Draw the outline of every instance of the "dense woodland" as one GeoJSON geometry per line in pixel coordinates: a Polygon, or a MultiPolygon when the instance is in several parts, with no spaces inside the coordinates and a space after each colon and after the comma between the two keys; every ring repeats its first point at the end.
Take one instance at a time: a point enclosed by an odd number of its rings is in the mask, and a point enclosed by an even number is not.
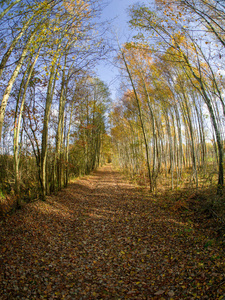
{"type": "Polygon", "coordinates": [[[138,4],[130,8],[130,25],[138,31],[134,40],[121,47],[118,56],[118,60],[124,67],[124,72],[128,77],[124,82],[124,92],[120,104],[113,109],[113,126],[112,131],[113,143],[118,155],[119,164],[133,176],[148,177],[151,192],[157,188],[157,184],[161,186],[165,184],[173,189],[186,185],[196,189],[212,185],[217,179],[217,193],[222,194],[224,179],[224,121],[225,114],[224,91],[224,4],[219,1],[210,1],[200,0],[196,1],[156,1],[156,10],[138,4]],[[126,88],[126,81],[130,83],[130,88],[126,88]]]}
{"type": "Polygon", "coordinates": [[[0,0],[0,94],[1,98],[0,123],[1,154],[0,159],[0,184],[1,202],[5,205],[10,200],[19,208],[22,202],[39,198],[45,200],[47,195],[57,192],[68,185],[70,179],[90,173],[101,164],[112,162],[138,183],[149,185],[151,193],[163,189],[202,189],[208,187],[216,189],[215,193],[222,196],[224,183],[224,139],[225,105],[224,98],[225,76],[224,68],[225,42],[225,5],[222,1],[212,0],[195,0],[169,1],[157,0],[146,6],[137,4],[129,8],[130,27],[136,31],[133,39],[122,45],[114,39],[117,52],[114,61],[120,70],[121,89],[117,101],[111,101],[109,87],[95,75],[94,69],[98,61],[104,58],[111,51],[107,37],[107,24],[101,24],[99,17],[105,4],[97,0],[32,0],[28,1],[22,0],[10,1],[0,0]]]}
{"type": "Polygon", "coordinates": [[[45,199],[46,195],[59,191],[63,187],[67,186],[70,178],[88,174],[99,165],[101,158],[104,162],[103,144],[107,138],[105,116],[109,102],[109,89],[92,71],[96,62],[104,54],[102,32],[98,32],[96,20],[102,8],[97,1],[49,1],[1,1],[2,12],[1,17],[1,99],[0,126],[1,148],[1,176],[0,181],[2,197],[9,194],[15,198],[19,207],[22,199],[31,200],[35,198],[45,199]]]}
{"type": "Polygon", "coordinates": [[[113,29],[113,20],[102,21],[107,1],[95,0],[0,0],[0,231],[0,300],[55,299],[62,300],[89,299],[216,300],[225,300],[225,203],[224,199],[225,85],[225,0],[149,0],[147,5],[141,4],[130,5],[127,11],[132,38],[123,43],[113,29]],[[103,62],[118,70],[118,86],[117,99],[111,99],[110,88],[98,75],[98,67],[103,62]]]}

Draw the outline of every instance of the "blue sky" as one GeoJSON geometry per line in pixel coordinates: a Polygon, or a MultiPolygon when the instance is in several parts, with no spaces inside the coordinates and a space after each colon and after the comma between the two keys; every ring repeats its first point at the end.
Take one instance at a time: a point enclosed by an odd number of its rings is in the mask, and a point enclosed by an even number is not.
{"type": "MultiPolygon", "coordinates": [[[[112,37],[115,32],[115,36],[118,36],[119,40],[121,44],[131,39],[132,35],[131,31],[129,30],[129,26],[127,23],[129,19],[127,10],[129,6],[139,2],[147,4],[151,3],[154,0],[140,0],[142,1],[134,0],[109,0],[109,4],[104,10],[102,16],[102,20],[112,20],[113,18],[111,29],[112,27],[112,37]]],[[[116,98],[117,89],[119,88],[119,82],[116,78],[118,71],[110,62],[103,62],[99,65],[97,73],[101,80],[102,80],[109,85],[113,100],[116,98]]]]}

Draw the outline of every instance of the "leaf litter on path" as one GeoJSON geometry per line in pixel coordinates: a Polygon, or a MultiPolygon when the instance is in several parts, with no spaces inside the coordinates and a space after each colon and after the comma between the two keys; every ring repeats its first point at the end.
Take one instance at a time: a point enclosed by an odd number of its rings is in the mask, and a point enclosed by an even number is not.
{"type": "Polygon", "coordinates": [[[173,212],[162,207],[152,195],[143,192],[133,185],[122,180],[119,174],[112,170],[110,166],[105,166],[90,176],[77,180],[56,196],[48,197],[46,202],[38,201],[27,205],[21,210],[1,222],[0,248],[0,299],[180,299],[215,299],[222,300],[225,295],[225,266],[223,249],[215,244],[205,246],[208,240],[207,232],[197,226],[191,225],[173,212]]]}

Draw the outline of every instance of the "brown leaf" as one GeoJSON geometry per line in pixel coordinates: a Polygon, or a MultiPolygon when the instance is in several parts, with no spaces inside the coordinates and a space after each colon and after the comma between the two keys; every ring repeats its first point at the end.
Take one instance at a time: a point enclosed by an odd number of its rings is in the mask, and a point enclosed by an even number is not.
{"type": "Polygon", "coordinates": [[[161,295],[166,291],[162,290],[160,290],[155,293],[153,294],[156,295],[161,295]]]}

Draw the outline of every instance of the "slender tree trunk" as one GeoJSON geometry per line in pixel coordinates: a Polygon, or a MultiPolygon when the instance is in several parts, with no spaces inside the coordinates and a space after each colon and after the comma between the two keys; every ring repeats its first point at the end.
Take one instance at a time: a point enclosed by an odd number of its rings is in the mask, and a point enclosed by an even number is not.
{"type": "Polygon", "coordinates": [[[60,95],[59,104],[59,109],[58,124],[56,138],[56,150],[54,162],[54,176],[56,179],[57,186],[57,190],[60,190],[61,188],[60,170],[61,166],[60,161],[60,155],[61,151],[63,134],[62,130],[63,118],[66,100],[65,93],[65,88],[66,90],[65,83],[65,75],[66,61],[66,57],[65,60],[64,67],[63,71],[62,78],[60,95]]]}
{"type": "Polygon", "coordinates": [[[152,180],[150,165],[149,151],[148,146],[146,134],[144,126],[144,124],[141,110],[140,103],[132,77],[126,60],[125,55],[121,50],[122,57],[128,74],[130,80],[134,93],[138,108],[140,121],[143,135],[145,147],[147,164],[148,173],[150,188],[151,193],[153,191],[152,180]]]}
{"type": "Polygon", "coordinates": [[[0,13],[0,20],[8,13],[10,9],[18,3],[22,1],[20,0],[14,0],[16,1],[12,2],[9,6],[5,8],[3,12],[0,13]]]}
{"type": "Polygon", "coordinates": [[[157,142],[157,138],[155,126],[155,119],[152,107],[151,106],[150,96],[147,89],[143,75],[141,74],[142,79],[146,96],[147,100],[147,102],[151,118],[151,122],[153,135],[153,165],[152,170],[153,186],[153,190],[156,185],[157,172],[156,171],[156,164],[157,142]]]}
{"type": "Polygon", "coordinates": [[[170,166],[171,182],[171,189],[175,188],[174,187],[174,165],[173,152],[172,137],[171,133],[171,129],[170,125],[168,112],[164,109],[164,116],[165,116],[167,132],[169,141],[169,150],[170,162],[170,166]]]}
{"type": "Polygon", "coordinates": [[[69,168],[68,163],[69,165],[69,147],[70,133],[72,124],[72,120],[73,112],[75,101],[75,95],[74,93],[74,97],[71,107],[70,116],[69,125],[66,138],[66,163],[67,161],[66,170],[66,186],[68,185],[69,177],[69,168]]]}
{"type": "Polygon", "coordinates": [[[179,182],[179,160],[178,151],[177,138],[177,134],[176,130],[175,121],[174,115],[172,110],[170,110],[171,117],[172,121],[173,135],[173,149],[174,149],[173,153],[173,157],[174,165],[176,172],[176,188],[178,188],[179,182]]]}
{"type": "Polygon", "coordinates": [[[208,108],[208,109],[213,126],[215,132],[218,150],[219,156],[219,166],[218,175],[217,194],[218,194],[222,195],[223,191],[224,182],[223,159],[223,147],[220,134],[216,120],[211,101],[205,89],[204,84],[201,77],[197,76],[190,63],[187,56],[185,54],[180,48],[178,44],[177,43],[177,47],[179,51],[183,57],[185,62],[186,62],[189,69],[194,78],[196,79],[199,84],[199,88],[194,84],[192,79],[190,78],[191,82],[195,88],[199,91],[203,98],[208,108]]]}
{"type": "Polygon", "coordinates": [[[46,104],[45,109],[43,126],[42,141],[41,163],[41,168],[42,188],[43,188],[42,193],[42,199],[45,200],[46,198],[47,189],[46,174],[47,151],[48,133],[48,128],[50,111],[53,98],[57,74],[56,64],[54,64],[51,68],[50,76],[49,80],[47,93],[46,100],[46,104]]]}
{"type": "Polygon", "coordinates": [[[2,74],[6,65],[7,62],[12,52],[15,48],[16,45],[19,40],[23,35],[26,31],[30,25],[34,17],[35,16],[31,16],[27,22],[24,25],[22,29],[19,34],[15,37],[10,46],[4,55],[1,61],[0,66],[0,79],[2,76],[2,74]]]}
{"type": "Polygon", "coordinates": [[[0,140],[1,142],[1,138],[3,125],[5,113],[6,108],[9,97],[14,83],[18,75],[24,61],[26,57],[29,50],[30,45],[33,39],[36,32],[37,31],[33,31],[29,38],[29,39],[25,47],[14,71],[9,81],[2,98],[0,110],[0,140]]]}
{"type": "MultiPolygon", "coordinates": [[[[15,119],[14,134],[14,162],[15,182],[15,186],[16,194],[19,194],[20,189],[19,178],[19,155],[18,151],[19,145],[19,140],[20,130],[22,118],[22,114],[24,109],[24,105],[26,96],[26,92],[28,87],[34,67],[38,59],[40,51],[40,48],[34,60],[29,69],[28,77],[27,77],[23,92],[23,95],[20,108],[20,111],[17,120],[17,110],[16,113],[15,119]]],[[[19,102],[20,97],[19,95],[18,100],[19,102]]],[[[24,81],[22,79],[22,85],[24,81]]]]}
{"type": "Polygon", "coordinates": [[[188,127],[189,129],[190,134],[191,148],[192,165],[193,167],[194,175],[196,182],[196,188],[198,188],[198,176],[196,160],[195,150],[194,143],[194,135],[192,122],[191,118],[191,114],[190,109],[188,105],[188,101],[186,97],[184,90],[183,93],[183,97],[185,104],[184,112],[186,112],[187,119],[186,117],[188,127]]]}
{"type": "Polygon", "coordinates": [[[183,143],[182,138],[181,125],[179,113],[177,106],[178,105],[174,105],[175,114],[176,118],[177,127],[178,131],[179,147],[178,158],[178,175],[180,181],[182,175],[183,157],[183,143]]]}

